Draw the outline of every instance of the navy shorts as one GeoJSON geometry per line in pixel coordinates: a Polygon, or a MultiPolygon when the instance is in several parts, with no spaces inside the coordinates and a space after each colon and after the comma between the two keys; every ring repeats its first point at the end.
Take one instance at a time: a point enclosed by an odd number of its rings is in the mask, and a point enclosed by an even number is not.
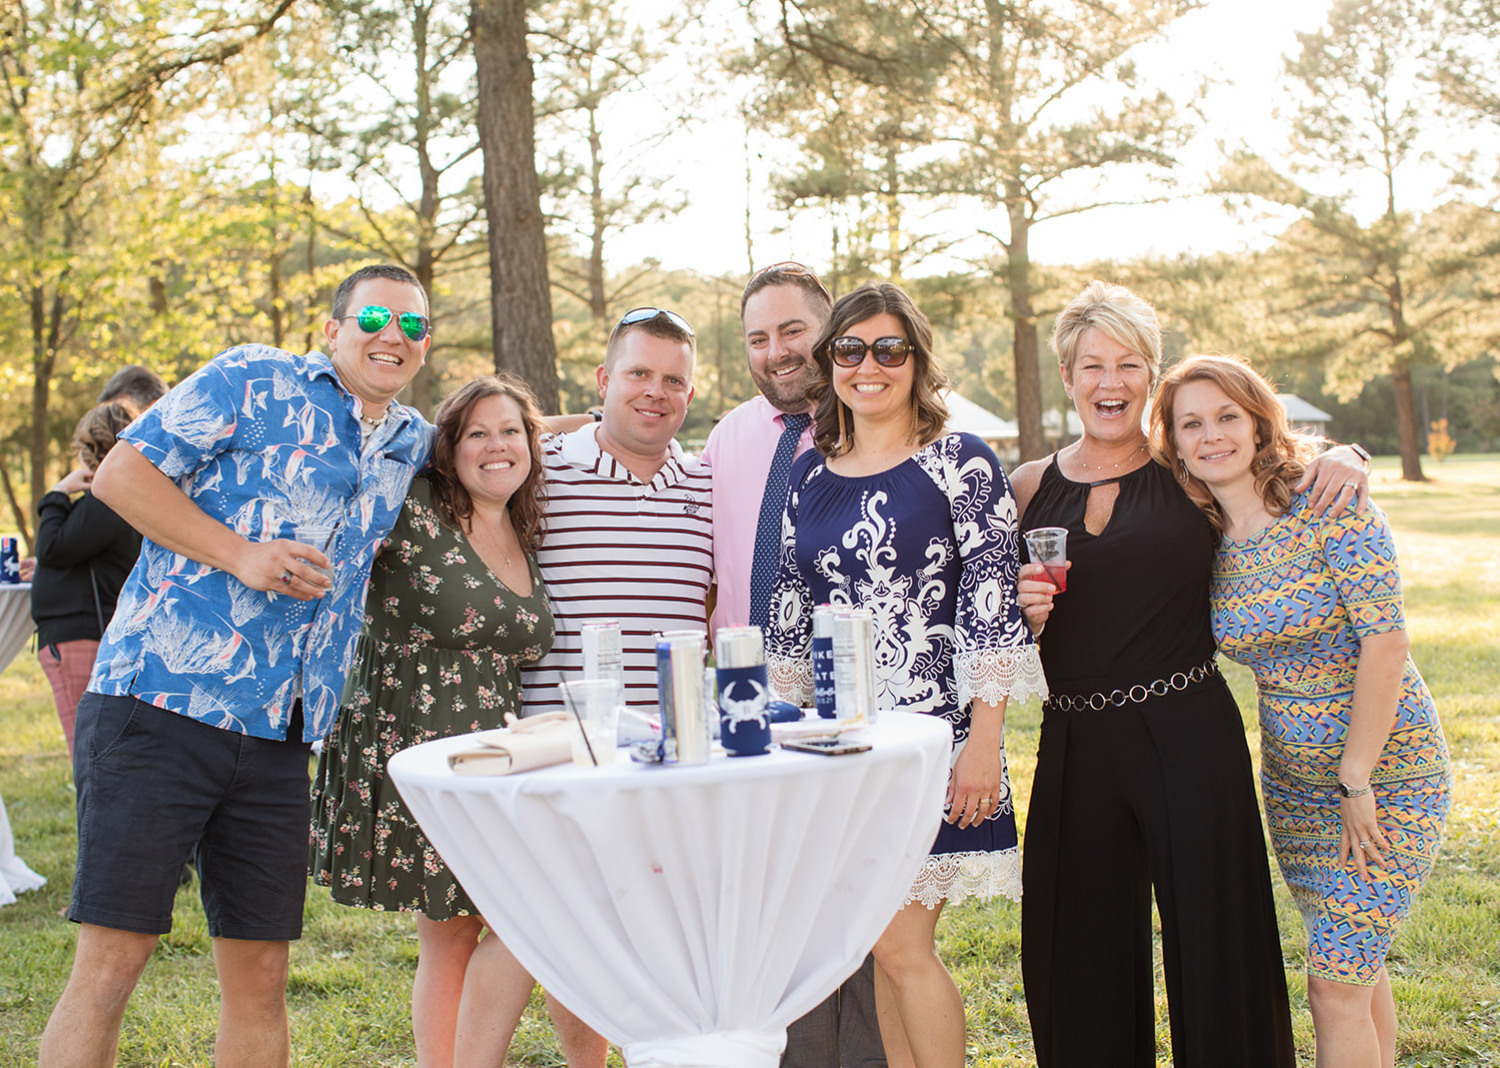
{"type": "Polygon", "coordinates": [[[236,939],[278,941],[300,938],[305,892],[310,810],[308,743],[301,742],[300,703],[285,741],[271,741],[222,729],[126,696],[109,696],[87,692],[78,705],[74,760],[77,791],[78,861],[69,916],[73,921],[140,933],[163,934],[171,930],[174,899],[185,863],[195,859],[210,936],[236,939]]]}

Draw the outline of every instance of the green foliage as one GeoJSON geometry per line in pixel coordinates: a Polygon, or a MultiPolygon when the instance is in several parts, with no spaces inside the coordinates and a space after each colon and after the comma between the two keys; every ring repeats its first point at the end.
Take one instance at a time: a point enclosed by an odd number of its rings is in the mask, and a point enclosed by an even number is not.
{"type": "Polygon", "coordinates": [[[1201,6],[1200,0],[1141,0],[1129,3],[1038,1],[985,5],[943,0],[912,0],[894,5],[867,4],[862,0],[819,0],[782,8],[774,38],[767,31],[741,63],[764,85],[756,122],[800,142],[806,164],[779,187],[789,205],[808,197],[858,211],[845,227],[846,243],[833,249],[833,275],[838,280],[845,257],[856,270],[883,264],[890,277],[899,278],[908,262],[946,244],[912,236],[910,204],[962,204],[993,210],[999,224],[979,234],[1004,254],[995,276],[1004,280],[1013,341],[1013,371],[1022,458],[1043,453],[1035,296],[1043,286],[1030,261],[1029,228],[1047,219],[1119,201],[1103,184],[1127,167],[1141,169],[1170,184],[1175,154],[1192,128],[1168,96],[1143,86],[1129,54],[1181,15],[1201,6]]]}
{"type": "Polygon", "coordinates": [[[551,146],[538,171],[549,228],[549,274],[552,288],[582,304],[593,319],[602,324],[648,297],[637,299],[657,265],[652,259],[629,270],[619,269],[608,253],[618,235],[632,227],[671,217],[688,203],[686,193],[671,190],[672,175],[649,173],[640,158],[690,121],[698,91],[668,88],[658,74],[678,51],[689,16],[675,12],[650,25],[627,17],[625,6],[615,0],[547,0],[535,7],[531,38],[538,80],[536,110],[539,136],[551,146]],[[635,121],[620,121],[629,113],[635,121]]]}
{"type": "MultiPolygon", "coordinates": [[[[53,376],[87,377],[89,364],[105,363],[125,342],[118,324],[139,321],[145,308],[157,310],[156,292],[142,299],[156,266],[150,225],[121,232],[116,223],[133,218],[157,191],[152,185],[169,164],[167,154],[182,135],[185,103],[203,92],[220,66],[268,33],[290,3],[228,3],[199,8],[187,0],[114,0],[86,5],[17,0],[0,11],[0,249],[0,288],[14,299],[0,302],[0,363],[5,370],[0,389],[26,396],[27,419],[10,429],[9,443],[25,445],[32,500],[44,489],[55,426],[49,402],[53,376]]],[[[25,532],[29,510],[12,492],[7,471],[6,485],[17,524],[25,532]]],[[[137,362],[158,362],[144,352],[137,362]]]]}
{"type": "Polygon", "coordinates": [[[1500,4],[1493,0],[1437,0],[1434,7],[1436,45],[1429,54],[1431,76],[1441,90],[1444,100],[1463,118],[1480,127],[1493,127],[1500,119],[1500,72],[1496,71],[1494,61],[1500,30],[1500,4]]]}
{"type": "MultiPolygon", "coordinates": [[[[1216,189],[1230,197],[1251,196],[1297,209],[1303,217],[1280,236],[1283,255],[1271,258],[1280,291],[1266,300],[1265,328],[1254,336],[1263,352],[1323,360],[1330,391],[1347,400],[1374,377],[1389,376],[1395,387],[1396,417],[1406,478],[1421,479],[1419,427],[1410,386],[1413,368],[1434,363],[1450,368],[1487,353],[1500,333],[1494,299],[1500,222],[1492,211],[1456,199],[1423,214],[1413,213],[1399,196],[1431,130],[1438,93],[1428,58],[1435,46],[1429,5],[1413,0],[1338,0],[1322,30],[1299,35],[1300,52],[1287,60],[1287,72],[1300,92],[1290,145],[1292,160],[1310,179],[1301,184],[1266,161],[1243,152],[1233,155],[1222,172],[1216,189]],[[1372,219],[1361,218],[1357,193],[1383,200],[1384,210],[1372,219]]],[[[1461,168],[1465,158],[1449,153],[1444,162],[1461,168]]]]}

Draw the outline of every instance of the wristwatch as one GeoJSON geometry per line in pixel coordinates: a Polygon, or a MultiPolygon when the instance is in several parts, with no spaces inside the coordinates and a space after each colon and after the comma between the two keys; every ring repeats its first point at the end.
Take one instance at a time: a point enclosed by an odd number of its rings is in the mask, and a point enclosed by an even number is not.
{"type": "Polygon", "coordinates": [[[1367,470],[1372,466],[1372,458],[1368,451],[1359,444],[1351,442],[1349,446],[1364,463],[1367,470]]]}
{"type": "Polygon", "coordinates": [[[1373,786],[1369,784],[1361,788],[1354,788],[1341,781],[1337,785],[1339,793],[1345,798],[1354,798],[1367,795],[1372,792],[1373,786]]]}

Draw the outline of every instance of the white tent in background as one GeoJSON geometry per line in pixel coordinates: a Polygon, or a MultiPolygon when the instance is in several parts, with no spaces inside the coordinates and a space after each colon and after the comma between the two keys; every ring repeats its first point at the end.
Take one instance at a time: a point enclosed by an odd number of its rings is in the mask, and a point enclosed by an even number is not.
{"type": "Polygon", "coordinates": [[[1277,394],[1277,398],[1280,402],[1293,429],[1322,437],[1327,437],[1327,427],[1333,416],[1292,394],[1277,394]]]}
{"type": "Polygon", "coordinates": [[[1013,445],[1018,436],[1017,424],[992,413],[950,389],[944,389],[940,395],[950,413],[947,427],[950,431],[971,433],[984,440],[999,452],[1005,446],[1013,445]]]}

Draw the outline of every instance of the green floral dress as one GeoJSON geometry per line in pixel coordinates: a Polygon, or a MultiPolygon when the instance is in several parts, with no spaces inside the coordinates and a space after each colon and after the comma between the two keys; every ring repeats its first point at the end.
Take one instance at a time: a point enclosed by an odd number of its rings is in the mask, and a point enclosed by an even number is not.
{"type": "Polygon", "coordinates": [[[402,749],[432,739],[502,726],[504,713],[520,709],[520,667],[544,656],[553,642],[553,619],[535,559],[528,557],[532,579],[531,595],[518,596],[491,573],[462,533],[444,525],[433,510],[428,482],[415,478],[389,542],[372,569],[364,627],[345,689],[339,719],[322,752],[313,791],[312,875],[339,903],[378,910],[419,911],[437,921],[477,911],[422,832],[385,771],[390,757],[402,749]]]}

